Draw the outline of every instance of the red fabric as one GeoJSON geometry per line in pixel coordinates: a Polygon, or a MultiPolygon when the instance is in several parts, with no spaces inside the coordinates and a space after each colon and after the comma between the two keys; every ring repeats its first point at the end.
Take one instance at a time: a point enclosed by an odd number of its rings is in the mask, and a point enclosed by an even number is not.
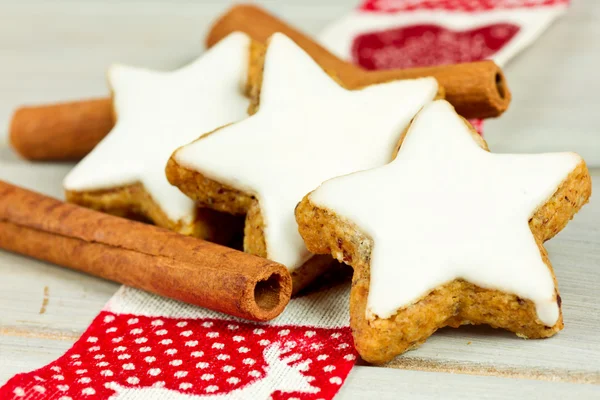
{"type": "Polygon", "coordinates": [[[494,10],[498,9],[533,8],[558,5],[562,4],[567,5],[570,0],[365,0],[358,9],[366,11],[390,12],[424,10],[440,10],[470,12],[477,12],[494,10]]]}
{"type": "Polygon", "coordinates": [[[369,70],[388,69],[398,69],[459,63],[478,61],[489,58],[508,43],[520,30],[519,26],[508,23],[499,23],[464,31],[455,31],[436,25],[430,24],[414,25],[360,35],[354,39],[352,51],[353,59],[356,63],[369,70]]]}
{"type": "Polygon", "coordinates": [[[333,329],[296,326],[274,326],[235,322],[217,319],[177,319],[115,314],[102,311],[75,345],[61,358],[34,372],[16,375],[0,391],[0,399],[107,399],[116,393],[115,384],[120,388],[162,388],[193,395],[211,396],[230,392],[241,387],[243,398],[252,398],[248,387],[264,379],[277,368],[274,363],[284,363],[283,368],[293,369],[306,378],[319,393],[285,392],[292,386],[281,373],[280,390],[273,390],[272,399],[332,399],[356,361],[356,355],[349,327],[333,329]],[[273,359],[269,361],[263,356],[266,349],[270,350],[273,359]]]}

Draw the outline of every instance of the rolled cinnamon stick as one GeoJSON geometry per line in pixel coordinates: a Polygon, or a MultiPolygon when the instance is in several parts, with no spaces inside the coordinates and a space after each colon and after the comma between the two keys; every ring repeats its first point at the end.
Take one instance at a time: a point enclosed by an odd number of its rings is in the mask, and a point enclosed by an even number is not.
{"type": "MultiPolygon", "coordinates": [[[[282,32],[291,38],[303,48],[326,70],[337,77],[349,89],[359,88],[371,84],[395,80],[434,76],[444,88],[447,100],[466,118],[490,118],[500,116],[507,108],[512,98],[501,69],[491,61],[423,68],[382,71],[368,71],[338,58],[309,37],[262,9],[251,5],[239,5],[233,7],[215,23],[207,38],[207,46],[211,46],[234,31],[242,31],[257,41],[265,43],[274,32],[282,32]]],[[[18,153],[29,160],[69,160],[84,157],[113,127],[111,100],[107,98],[89,101],[74,102],[45,106],[20,108],[13,116],[10,131],[11,143],[18,153]]]]}
{"type": "Polygon", "coordinates": [[[432,67],[398,70],[368,71],[338,58],[308,36],[257,6],[251,5],[236,5],[214,23],[207,37],[206,46],[210,47],[234,31],[243,31],[257,41],[265,43],[273,33],[282,32],[293,40],[309,54],[327,71],[337,76],[344,86],[350,89],[360,88],[367,85],[402,79],[409,79],[430,76],[435,77],[444,89],[446,98],[454,106],[458,113],[467,118],[490,118],[499,116],[507,109],[511,99],[511,95],[501,68],[492,61],[488,61],[432,67]]]}
{"type": "Polygon", "coordinates": [[[156,227],[97,212],[53,199],[0,181],[0,248],[81,271],[168,297],[238,317],[258,321],[271,320],[281,313],[291,297],[291,277],[285,267],[272,261],[156,227]]]}
{"type": "Polygon", "coordinates": [[[38,106],[31,106],[18,108],[12,118],[10,129],[10,143],[15,150],[24,157],[31,160],[47,161],[54,160],[79,160],[91,151],[110,131],[114,124],[113,117],[112,102],[111,98],[105,98],[38,106]]]}

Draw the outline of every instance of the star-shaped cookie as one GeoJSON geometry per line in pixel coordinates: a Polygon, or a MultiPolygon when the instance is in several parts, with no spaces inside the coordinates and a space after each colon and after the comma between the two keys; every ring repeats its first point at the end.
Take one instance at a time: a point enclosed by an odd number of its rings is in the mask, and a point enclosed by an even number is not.
{"type": "Polygon", "coordinates": [[[329,178],[386,164],[392,159],[392,148],[418,110],[438,96],[440,89],[435,79],[428,78],[390,82],[352,91],[342,87],[326,74],[316,62],[291,40],[282,34],[276,34],[270,39],[265,57],[258,111],[247,119],[215,131],[176,151],[169,162],[167,173],[170,182],[204,206],[236,215],[246,215],[244,246],[245,251],[277,261],[287,266],[292,273],[295,292],[316,276],[327,262],[321,257],[312,258],[299,235],[293,209],[306,193],[329,178]]]}
{"type": "Polygon", "coordinates": [[[369,362],[382,363],[421,343],[440,327],[465,324],[487,324],[512,331],[521,337],[538,338],[551,336],[563,328],[560,298],[554,274],[542,243],[561,230],[588,199],[591,193],[591,181],[584,161],[574,153],[527,155],[497,154],[489,153],[485,143],[446,101],[436,101],[426,106],[417,116],[402,141],[394,161],[385,166],[329,180],[303,199],[296,211],[300,232],[309,250],[321,254],[326,253],[355,267],[351,295],[351,324],[357,349],[363,358],[369,362]]]}
{"type": "Polygon", "coordinates": [[[231,216],[221,217],[211,210],[197,209],[195,203],[167,181],[164,168],[172,152],[178,147],[193,140],[203,133],[244,118],[250,102],[246,96],[250,57],[253,45],[249,37],[242,33],[233,33],[188,66],[172,72],[162,72],[118,65],[112,66],[107,75],[113,94],[113,103],[117,119],[115,127],[103,141],[73,169],[63,182],[68,201],[117,214],[142,216],[163,227],[204,238],[216,239],[231,222],[231,216]],[[212,225],[218,222],[222,224],[217,231],[212,225]]]}

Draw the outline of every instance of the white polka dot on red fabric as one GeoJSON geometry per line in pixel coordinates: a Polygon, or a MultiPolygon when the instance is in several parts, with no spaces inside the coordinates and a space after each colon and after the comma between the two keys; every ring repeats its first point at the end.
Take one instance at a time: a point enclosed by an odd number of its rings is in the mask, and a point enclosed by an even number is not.
{"type": "Polygon", "coordinates": [[[217,359],[220,360],[226,360],[230,359],[230,356],[226,354],[219,354],[218,356],[217,354],[217,359]]]}
{"type": "Polygon", "coordinates": [[[214,379],[214,375],[212,374],[203,374],[201,377],[202,380],[207,381],[214,379]]]}
{"type": "Polygon", "coordinates": [[[132,363],[127,363],[122,365],[122,369],[127,370],[133,370],[135,369],[135,365],[132,363]]]}
{"type": "Polygon", "coordinates": [[[165,335],[169,332],[165,329],[161,329],[161,330],[156,331],[155,334],[161,336],[165,335]]]}
{"type": "Polygon", "coordinates": [[[130,359],[132,357],[128,354],[122,354],[117,357],[120,360],[130,359]]]}
{"type": "Polygon", "coordinates": [[[188,382],[184,382],[179,385],[179,389],[183,390],[187,390],[193,387],[193,385],[192,384],[188,382]]]}
{"type": "Polygon", "coordinates": [[[148,340],[148,339],[144,337],[139,337],[141,338],[137,338],[133,341],[137,344],[142,344],[147,342],[148,340]]]}
{"type": "Polygon", "coordinates": [[[344,356],[344,359],[348,361],[351,361],[356,359],[356,356],[352,354],[348,354],[344,356]]]}
{"type": "Polygon", "coordinates": [[[96,337],[91,336],[87,338],[87,342],[92,343],[94,343],[98,341],[98,338],[96,337]]]}
{"type": "Polygon", "coordinates": [[[177,353],[178,352],[177,349],[172,348],[170,349],[165,350],[165,354],[169,355],[173,355],[177,353]]]}
{"type": "Polygon", "coordinates": [[[109,323],[113,321],[114,321],[115,317],[111,315],[107,315],[109,316],[105,316],[104,321],[105,323],[109,323]]]}
{"type": "Polygon", "coordinates": [[[81,358],[80,357],[80,355],[78,354],[74,354],[70,356],[70,358],[75,359],[81,358]]]}
{"type": "Polygon", "coordinates": [[[62,392],[69,390],[69,385],[58,385],[56,386],[59,391],[64,391],[62,392]]]}
{"type": "Polygon", "coordinates": [[[132,318],[128,320],[127,323],[131,325],[136,324],[140,321],[139,320],[138,318],[132,318]]]}
{"type": "Polygon", "coordinates": [[[260,339],[259,344],[262,346],[266,346],[271,343],[270,342],[270,341],[265,339],[261,340],[260,339]]]}
{"type": "Polygon", "coordinates": [[[110,333],[118,331],[117,330],[117,328],[115,327],[111,327],[107,329],[106,328],[106,333],[110,333]]]}
{"type": "Polygon", "coordinates": [[[207,321],[208,322],[204,322],[202,325],[203,327],[208,328],[212,327],[214,324],[213,322],[207,321]]]}
{"type": "Polygon", "coordinates": [[[123,339],[123,337],[116,337],[118,338],[113,338],[112,341],[114,343],[118,343],[122,341],[123,339]]]}
{"type": "Polygon", "coordinates": [[[64,380],[64,376],[59,374],[57,374],[52,376],[53,379],[61,381],[64,380]]]}
{"type": "Polygon", "coordinates": [[[326,372],[330,372],[336,369],[337,368],[333,365],[329,365],[325,367],[322,369],[326,372]]]}
{"type": "Polygon", "coordinates": [[[155,320],[151,322],[151,325],[154,326],[160,326],[164,325],[164,322],[161,320],[155,320]]]}
{"type": "Polygon", "coordinates": [[[93,346],[89,348],[88,351],[93,352],[99,351],[100,350],[100,346],[93,346]]]}
{"type": "Polygon", "coordinates": [[[82,362],[80,361],[76,361],[72,362],[72,365],[75,366],[81,366],[82,364],[82,362]]]}
{"type": "Polygon", "coordinates": [[[205,354],[201,351],[195,351],[191,353],[191,356],[196,358],[199,357],[203,356],[205,354]]]}
{"type": "Polygon", "coordinates": [[[139,352],[143,353],[151,351],[151,347],[147,346],[146,346],[139,348],[139,352]]]}
{"type": "Polygon", "coordinates": [[[93,359],[100,360],[105,358],[105,355],[103,354],[97,354],[93,357],[95,358],[93,359]]]}
{"type": "Polygon", "coordinates": [[[174,342],[170,339],[164,339],[160,341],[160,344],[164,345],[168,345],[173,343],[174,342]]]}
{"type": "Polygon", "coordinates": [[[337,346],[339,347],[336,348],[341,349],[345,349],[349,347],[350,347],[350,345],[346,343],[343,343],[337,346]]]}
{"type": "Polygon", "coordinates": [[[219,333],[217,332],[209,332],[205,335],[210,338],[215,338],[219,337],[219,333]]]}
{"type": "Polygon", "coordinates": [[[319,361],[325,360],[325,359],[329,358],[329,355],[325,354],[322,354],[318,356],[317,359],[319,361]]]}
{"type": "Polygon", "coordinates": [[[152,376],[156,376],[160,374],[161,373],[161,369],[159,368],[152,368],[148,370],[148,374],[152,376]]]}
{"type": "Polygon", "coordinates": [[[96,392],[94,388],[88,387],[83,389],[82,392],[83,395],[92,395],[96,394],[96,392]]]}
{"type": "Polygon", "coordinates": [[[342,379],[339,377],[333,377],[329,379],[329,382],[333,384],[340,385],[342,384],[342,379]]]}
{"type": "Polygon", "coordinates": [[[75,371],[77,375],[78,374],[79,375],[84,374],[88,372],[87,369],[79,369],[75,371]]]}
{"type": "Polygon", "coordinates": [[[241,353],[247,353],[251,350],[249,348],[245,347],[240,347],[239,349],[238,347],[238,352],[241,353]]]}
{"type": "Polygon", "coordinates": [[[177,378],[182,378],[187,376],[188,374],[188,372],[186,371],[178,371],[176,372],[175,372],[174,376],[177,378]]]}
{"type": "Polygon", "coordinates": [[[130,331],[131,334],[136,335],[143,333],[143,329],[139,328],[135,328],[130,331]]]}
{"type": "Polygon", "coordinates": [[[151,363],[155,361],[156,361],[156,357],[152,356],[148,356],[144,358],[145,361],[149,363],[151,363]]]}
{"type": "Polygon", "coordinates": [[[139,378],[135,377],[128,377],[126,381],[127,381],[127,383],[134,385],[138,384],[140,382],[139,378]]]}
{"type": "Polygon", "coordinates": [[[316,332],[314,331],[306,331],[305,334],[306,337],[312,337],[316,335],[316,332]]]}
{"type": "Polygon", "coordinates": [[[176,326],[181,328],[186,326],[189,324],[185,321],[180,321],[182,322],[178,322],[176,325],[176,326]]]}
{"type": "Polygon", "coordinates": [[[234,385],[239,383],[240,381],[240,379],[236,377],[231,377],[226,380],[229,383],[234,385]]]}
{"type": "Polygon", "coordinates": [[[242,336],[237,335],[233,337],[233,340],[237,342],[240,342],[246,339],[242,336]]]}
{"type": "Polygon", "coordinates": [[[330,335],[332,336],[331,337],[335,339],[339,338],[341,335],[340,333],[334,333],[330,335]]]}
{"type": "Polygon", "coordinates": [[[222,343],[213,343],[212,348],[217,349],[222,349],[226,346],[222,343]]]}
{"type": "Polygon", "coordinates": [[[261,373],[260,372],[256,370],[251,370],[253,371],[248,372],[248,376],[249,375],[253,377],[260,377],[261,375],[261,373]]]}
{"type": "Polygon", "coordinates": [[[234,324],[229,324],[228,327],[229,330],[235,330],[239,329],[239,326],[234,324]]]}
{"type": "Polygon", "coordinates": [[[103,370],[100,372],[102,376],[113,376],[113,372],[110,370],[103,370]]]}
{"type": "Polygon", "coordinates": [[[265,331],[262,329],[257,329],[259,328],[253,330],[253,332],[254,334],[258,335],[262,335],[265,331]]]}
{"type": "Polygon", "coordinates": [[[183,361],[179,359],[175,360],[173,360],[168,363],[173,366],[178,366],[182,365],[183,361]]]}
{"type": "Polygon", "coordinates": [[[40,393],[44,393],[46,392],[46,388],[40,385],[35,385],[34,387],[33,385],[33,390],[40,393]]]}
{"type": "Polygon", "coordinates": [[[212,385],[208,386],[207,386],[205,390],[208,393],[213,393],[219,389],[218,386],[212,385]]]}
{"type": "Polygon", "coordinates": [[[285,336],[289,335],[290,331],[289,329],[283,329],[285,330],[281,330],[277,333],[281,336],[285,336]]]}
{"type": "Polygon", "coordinates": [[[194,341],[196,340],[192,341],[187,341],[185,344],[186,347],[194,347],[198,345],[198,341],[194,341]]]}
{"type": "Polygon", "coordinates": [[[165,382],[163,381],[158,381],[156,382],[151,386],[157,388],[161,388],[165,386],[165,382]]]}
{"type": "Polygon", "coordinates": [[[228,373],[234,371],[232,370],[236,370],[234,369],[236,368],[230,365],[227,365],[222,368],[223,371],[228,373]]]}
{"type": "Polygon", "coordinates": [[[79,383],[83,383],[86,384],[91,382],[91,378],[87,377],[83,377],[78,380],[79,383]]]}
{"type": "Polygon", "coordinates": [[[50,368],[52,371],[59,372],[61,371],[61,368],[58,366],[51,366],[50,368]]]}
{"type": "Polygon", "coordinates": [[[209,364],[206,362],[200,362],[196,364],[196,368],[203,369],[205,369],[209,367],[209,364]]]}
{"type": "Polygon", "coordinates": [[[104,361],[97,363],[96,366],[101,367],[105,367],[109,365],[109,363],[105,361],[104,361]]]}
{"type": "Polygon", "coordinates": [[[180,333],[181,336],[187,337],[191,336],[193,332],[191,330],[187,330],[180,333]]]}
{"type": "Polygon", "coordinates": [[[128,348],[124,346],[119,346],[117,347],[112,351],[117,352],[122,352],[126,350],[128,348]]]}
{"type": "Polygon", "coordinates": [[[62,396],[57,399],[59,400],[73,400],[72,397],[68,396],[62,396]]]}

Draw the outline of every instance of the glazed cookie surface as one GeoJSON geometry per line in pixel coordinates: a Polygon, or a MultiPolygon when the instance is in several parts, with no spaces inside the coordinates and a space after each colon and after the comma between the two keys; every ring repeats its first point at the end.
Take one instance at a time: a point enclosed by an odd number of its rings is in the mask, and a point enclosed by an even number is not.
{"type": "MultiPolygon", "coordinates": [[[[313,276],[297,269],[311,262],[311,256],[300,237],[294,215],[294,208],[306,193],[329,178],[385,164],[392,159],[392,148],[419,109],[433,100],[440,90],[434,78],[390,82],[352,91],[342,87],[289,38],[277,33],[270,39],[264,60],[264,70],[261,78],[257,110],[251,117],[205,135],[174,153],[167,168],[167,175],[171,183],[202,205],[216,210],[238,215],[246,215],[244,247],[246,251],[285,264],[296,276],[313,276]]],[[[300,288],[295,280],[295,290],[300,288]]]]}
{"type": "Polygon", "coordinates": [[[440,327],[465,324],[485,324],[510,330],[523,337],[536,338],[551,336],[563,328],[560,298],[554,273],[542,244],[561,230],[588,199],[591,193],[591,181],[584,161],[574,153],[527,155],[495,154],[487,152],[484,142],[446,101],[437,101],[426,106],[417,116],[401,142],[396,159],[386,166],[329,180],[305,197],[296,210],[300,232],[309,250],[319,254],[328,254],[355,267],[351,297],[351,323],[357,348],[362,357],[369,362],[382,363],[421,343],[440,327]]]}
{"type": "Polygon", "coordinates": [[[119,215],[140,217],[151,221],[160,226],[198,237],[218,240],[234,223],[230,216],[220,216],[212,210],[198,211],[194,201],[169,184],[164,170],[171,153],[178,147],[198,137],[202,133],[244,118],[250,102],[246,95],[252,42],[246,34],[234,33],[187,66],[172,72],[161,72],[114,64],[108,71],[108,80],[112,90],[116,125],[106,138],[70,172],[64,181],[67,200],[88,207],[119,215]]]}

